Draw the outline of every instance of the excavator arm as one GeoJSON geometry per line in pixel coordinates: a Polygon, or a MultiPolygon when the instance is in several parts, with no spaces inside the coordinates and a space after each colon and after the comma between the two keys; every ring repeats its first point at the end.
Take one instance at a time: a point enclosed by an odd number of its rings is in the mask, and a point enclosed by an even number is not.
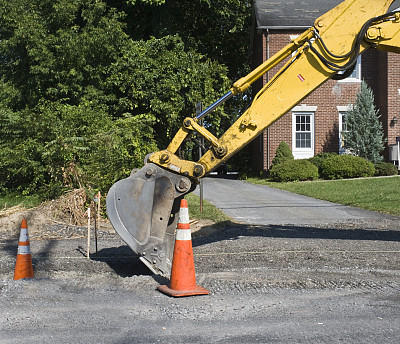
{"type": "Polygon", "coordinates": [[[131,177],[116,182],[109,191],[107,198],[107,210],[109,218],[115,229],[122,238],[154,273],[169,274],[175,237],[175,231],[180,200],[188,193],[194,190],[200,179],[218,167],[260,134],[264,130],[329,79],[346,77],[353,69],[360,54],[367,49],[374,48],[390,52],[400,52],[400,12],[387,12],[393,0],[347,0],[315,20],[314,25],[269,59],[246,76],[238,80],[226,94],[194,118],[186,118],[174,138],[166,149],[152,154],[146,158],[145,166],[137,172],[132,172],[131,177]],[[233,96],[243,92],[268,71],[282,62],[283,66],[256,95],[251,105],[235,123],[218,139],[205,128],[199,124],[200,120],[233,96]],[[193,132],[199,133],[209,144],[209,149],[197,162],[181,159],[176,153],[186,138],[193,132]]]}

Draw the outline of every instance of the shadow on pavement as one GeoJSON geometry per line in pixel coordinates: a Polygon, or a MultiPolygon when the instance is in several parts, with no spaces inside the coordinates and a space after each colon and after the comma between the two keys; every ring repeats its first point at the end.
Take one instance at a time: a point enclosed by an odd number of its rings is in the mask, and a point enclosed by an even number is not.
{"type": "Polygon", "coordinates": [[[388,230],[370,229],[356,228],[351,224],[340,224],[341,228],[323,228],[316,226],[282,225],[257,226],[253,225],[237,224],[228,221],[226,225],[218,227],[212,226],[206,226],[194,234],[192,240],[193,246],[200,246],[206,244],[223,240],[233,239],[244,236],[261,237],[281,238],[316,239],[353,240],[392,241],[400,242],[400,225],[398,230],[388,230]]]}
{"type": "MultiPolygon", "coordinates": [[[[259,237],[282,238],[288,239],[293,238],[306,239],[362,240],[400,242],[400,230],[392,230],[369,228],[370,229],[356,227],[352,224],[339,223],[338,228],[332,227],[323,228],[316,226],[280,225],[258,226],[253,225],[237,224],[229,221],[218,226],[205,226],[200,230],[192,234],[192,241],[193,247],[200,246],[224,240],[234,240],[240,237],[259,237]]],[[[129,277],[143,275],[147,275],[152,276],[160,284],[168,284],[168,280],[164,277],[155,275],[139,260],[139,256],[134,253],[127,244],[116,247],[104,248],[95,253],[91,253],[90,259],[94,261],[104,262],[121,277],[129,277]]]]}
{"type": "Polygon", "coordinates": [[[90,255],[91,260],[102,262],[106,263],[111,268],[121,277],[129,277],[143,275],[152,275],[152,272],[139,260],[139,256],[134,253],[127,245],[102,249],[97,252],[90,255]]]}
{"type": "Polygon", "coordinates": [[[109,267],[115,271],[119,276],[124,278],[128,277],[139,276],[143,276],[145,275],[150,276],[159,284],[169,284],[169,279],[163,276],[154,274],[139,260],[139,256],[134,253],[127,245],[122,246],[102,249],[96,253],[90,255],[91,260],[102,262],[106,263],[109,267]]]}

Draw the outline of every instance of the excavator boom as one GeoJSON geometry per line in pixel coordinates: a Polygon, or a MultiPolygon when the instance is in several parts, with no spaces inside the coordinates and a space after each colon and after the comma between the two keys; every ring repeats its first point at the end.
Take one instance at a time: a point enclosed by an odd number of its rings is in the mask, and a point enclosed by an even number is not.
{"type": "Polygon", "coordinates": [[[184,195],[194,190],[200,179],[218,167],[260,134],[265,129],[299,103],[313,91],[331,78],[344,78],[352,71],[360,54],[366,49],[375,48],[387,51],[400,52],[400,12],[387,12],[393,0],[347,0],[315,20],[314,25],[253,71],[233,84],[232,89],[195,118],[185,118],[182,126],[166,149],[152,154],[148,157],[144,167],[127,178],[116,182],[109,191],[107,198],[107,211],[111,223],[122,238],[154,273],[168,274],[170,271],[179,203],[184,195]],[[278,64],[284,64],[281,68],[257,94],[251,105],[235,123],[218,139],[205,128],[199,124],[200,120],[233,96],[243,92],[250,87],[252,83],[278,64]],[[209,149],[197,162],[181,159],[176,153],[188,135],[194,132],[199,133],[208,143],[209,149]]]}

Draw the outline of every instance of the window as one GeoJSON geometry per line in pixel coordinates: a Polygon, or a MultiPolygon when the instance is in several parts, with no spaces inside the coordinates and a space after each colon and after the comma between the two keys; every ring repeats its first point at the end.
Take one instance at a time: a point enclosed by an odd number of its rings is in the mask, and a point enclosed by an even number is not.
{"type": "Polygon", "coordinates": [[[347,123],[346,118],[349,107],[347,106],[337,106],[337,108],[339,112],[339,154],[347,154],[349,153],[347,149],[346,150],[344,146],[345,144],[345,135],[344,135],[347,131],[347,123]]]}
{"type": "Polygon", "coordinates": [[[359,55],[354,69],[351,75],[344,79],[338,81],[343,82],[361,82],[361,55],[359,55]]]}
{"type": "Polygon", "coordinates": [[[301,115],[297,115],[295,116],[296,128],[296,134],[295,132],[296,138],[296,148],[311,148],[311,115],[307,114],[303,114],[301,115]]]}
{"type": "Polygon", "coordinates": [[[346,152],[346,150],[344,146],[345,142],[344,133],[348,132],[347,131],[346,118],[347,112],[339,112],[339,154],[345,154],[346,152]]]}
{"type": "Polygon", "coordinates": [[[316,107],[304,106],[298,106],[293,109],[292,116],[292,148],[293,154],[296,159],[308,158],[314,156],[314,111],[306,111],[309,110],[316,110],[316,107]]]}

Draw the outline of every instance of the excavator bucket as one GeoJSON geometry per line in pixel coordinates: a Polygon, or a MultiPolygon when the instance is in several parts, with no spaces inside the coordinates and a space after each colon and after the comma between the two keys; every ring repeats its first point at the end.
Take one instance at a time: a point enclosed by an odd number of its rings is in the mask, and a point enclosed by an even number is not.
{"type": "Polygon", "coordinates": [[[168,275],[170,271],[175,240],[175,232],[181,200],[185,194],[194,190],[196,186],[189,178],[167,171],[152,163],[148,163],[137,172],[133,171],[129,177],[115,183],[108,192],[106,203],[108,216],[114,228],[121,237],[131,248],[134,252],[140,255],[140,259],[152,272],[157,274],[168,275]]]}

